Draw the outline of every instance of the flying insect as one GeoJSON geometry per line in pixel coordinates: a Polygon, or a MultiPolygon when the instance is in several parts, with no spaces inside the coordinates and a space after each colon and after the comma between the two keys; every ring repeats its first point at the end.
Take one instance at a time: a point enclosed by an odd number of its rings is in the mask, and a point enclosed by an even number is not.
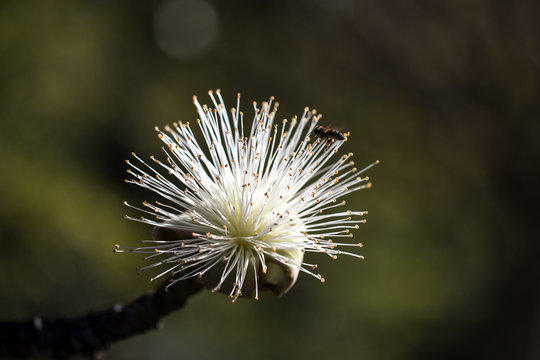
{"type": "Polygon", "coordinates": [[[335,129],[318,125],[313,129],[313,134],[323,140],[327,143],[329,143],[336,140],[341,141],[345,140],[348,135],[348,133],[343,133],[335,129]]]}

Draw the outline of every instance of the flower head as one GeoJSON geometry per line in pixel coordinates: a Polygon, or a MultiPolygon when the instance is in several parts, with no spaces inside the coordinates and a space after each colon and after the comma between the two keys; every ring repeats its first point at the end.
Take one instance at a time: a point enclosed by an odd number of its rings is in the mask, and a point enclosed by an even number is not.
{"type": "Polygon", "coordinates": [[[152,156],[153,167],[134,154],[135,162],[127,161],[132,179],[126,181],[150,190],[159,195],[164,201],[153,204],[143,201],[141,209],[128,204],[152,217],[127,218],[155,226],[154,239],[143,241],[151,245],[134,248],[120,248],[116,250],[148,254],[155,262],[141,269],[161,266],[164,270],[154,278],[171,275],[171,285],[185,279],[196,277],[214,290],[228,292],[233,300],[240,296],[259,298],[259,290],[267,288],[280,295],[286,292],[294,283],[300,270],[324,282],[324,278],[314,271],[318,265],[304,262],[304,252],[323,253],[335,259],[341,253],[363,259],[361,255],[340,249],[347,247],[362,247],[362,243],[353,243],[351,230],[357,229],[367,211],[345,210],[344,195],[370,186],[369,179],[358,175],[375,163],[358,172],[350,158],[353,153],[337,156],[338,150],[349,135],[326,137],[314,131],[321,116],[306,107],[300,119],[295,117],[278,125],[275,118],[278,105],[273,98],[261,104],[253,103],[255,113],[251,126],[245,126],[238,94],[236,107],[228,113],[219,90],[209,93],[213,107],[202,106],[194,96],[194,101],[199,117],[196,121],[204,140],[198,141],[190,123],[174,123],[163,131],[157,128],[158,136],[164,143],[165,163],[152,156]]]}

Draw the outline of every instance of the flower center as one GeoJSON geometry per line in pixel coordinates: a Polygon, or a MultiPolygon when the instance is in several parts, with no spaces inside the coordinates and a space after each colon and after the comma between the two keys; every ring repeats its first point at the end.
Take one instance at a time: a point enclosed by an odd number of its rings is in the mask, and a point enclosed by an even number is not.
{"type": "Polygon", "coordinates": [[[245,237],[235,237],[234,240],[235,243],[238,248],[242,248],[246,250],[251,249],[253,249],[253,244],[249,242],[247,238],[245,237]]]}

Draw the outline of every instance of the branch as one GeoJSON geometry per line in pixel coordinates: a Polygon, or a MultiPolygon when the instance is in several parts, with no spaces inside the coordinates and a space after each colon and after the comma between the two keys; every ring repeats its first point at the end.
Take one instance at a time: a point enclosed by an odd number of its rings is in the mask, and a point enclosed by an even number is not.
{"type": "Polygon", "coordinates": [[[103,311],[95,313],[90,313],[83,317],[69,320],[58,318],[54,319],[37,317],[29,321],[16,321],[12,322],[0,321],[0,356],[53,358],[64,359],[76,354],[97,357],[112,343],[157,328],[161,319],[170,313],[183,307],[189,297],[197,293],[203,287],[195,282],[186,280],[177,283],[166,291],[165,287],[169,281],[164,281],[156,291],[141,296],[125,306],[117,305],[103,311]]]}

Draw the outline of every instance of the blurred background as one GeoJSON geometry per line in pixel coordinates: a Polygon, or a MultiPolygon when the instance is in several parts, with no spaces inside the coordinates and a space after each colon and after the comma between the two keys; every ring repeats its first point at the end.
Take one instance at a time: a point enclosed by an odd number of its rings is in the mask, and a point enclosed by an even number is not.
{"type": "Polygon", "coordinates": [[[161,145],[152,128],[179,120],[195,121],[192,94],[208,103],[207,90],[221,88],[226,102],[232,107],[237,91],[242,93],[244,113],[251,114],[251,102],[275,96],[280,103],[278,118],[290,118],[310,105],[324,114],[322,123],[352,132],[344,151],[353,151],[359,167],[379,159],[382,163],[368,172],[374,187],[347,198],[352,209],[369,210],[368,222],[355,235],[364,245],[365,262],[343,257],[336,262],[313,256],[326,280],[325,285],[302,274],[296,286],[282,299],[265,292],[259,302],[242,300],[232,305],[227,297],[206,292],[196,295],[184,309],[167,318],[162,329],[114,345],[107,354],[109,359],[299,359],[352,358],[373,359],[540,359],[539,237],[537,228],[540,143],[540,4],[536,1],[433,1],[363,0],[235,1],[189,0],[145,1],[51,1],[3,1],[0,5],[0,191],[0,319],[21,321],[36,314],[74,316],[130,300],[153,287],[146,273],[136,276],[135,267],[143,264],[139,255],[112,254],[113,244],[132,246],[151,236],[152,228],[123,220],[123,201],[153,200],[153,196],[125,183],[125,160],[133,150],[144,156],[160,153],[161,145]]]}

